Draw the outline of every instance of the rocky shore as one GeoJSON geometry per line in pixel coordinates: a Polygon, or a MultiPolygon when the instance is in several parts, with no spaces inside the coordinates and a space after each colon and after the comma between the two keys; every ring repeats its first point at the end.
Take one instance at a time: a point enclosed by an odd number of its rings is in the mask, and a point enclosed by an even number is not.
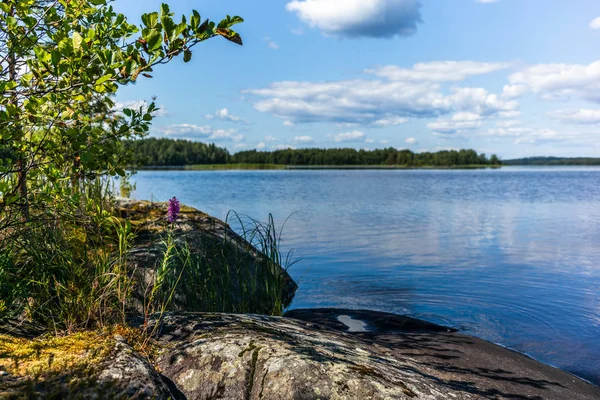
{"type": "MultiPolygon", "coordinates": [[[[600,389],[574,376],[515,352],[442,326],[403,316],[371,311],[327,309],[293,310],[281,317],[255,315],[189,312],[185,295],[181,293],[171,311],[151,321],[149,328],[155,333],[152,351],[140,350],[132,338],[135,327],[122,330],[83,333],[62,337],[48,336],[42,328],[19,321],[0,321],[0,399],[42,398],[121,399],[482,399],[600,399],[600,389]]],[[[234,239],[233,245],[247,249],[247,244],[224,223],[191,208],[185,208],[178,232],[199,248],[226,236],[234,239]]],[[[151,218],[140,223],[143,233],[137,247],[132,250],[137,270],[142,271],[141,282],[153,274],[155,234],[163,227],[151,218]]],[[[144,202],[125,202],[120,205],[122,216],[136,221],[146,220],[142,216],[161,211],[160,206],[144,202]]],[[[291,300],[297,285],[285,274],[284,302],[291,300]]],[[[248,269],[256,269],[262,256],[255,250],[248,252],[248,269]]]]}

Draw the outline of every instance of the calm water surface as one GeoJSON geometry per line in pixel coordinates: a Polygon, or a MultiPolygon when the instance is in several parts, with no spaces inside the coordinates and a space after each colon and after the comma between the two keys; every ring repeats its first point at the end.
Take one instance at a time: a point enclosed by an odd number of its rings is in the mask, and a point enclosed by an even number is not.
{"type": "Polygon", "coordinates": [[[600,384],[600,168],[505,168],[501,170],[447,171],[247,171],[202,172],[190,171],[143,171],[134,176],[138,187],[133,197],[163,201],[175,195],[183,202],[223,219],[230,209],[265,221],[271,212],[280,224],[291,215],[284,229],[284,250],[293,249],[301,261],[290,272],[300,287],[291,308],[318,307],[337,307],[371,309],[408,315],[455,327],[488,340],[507,346],[600,384]]]}

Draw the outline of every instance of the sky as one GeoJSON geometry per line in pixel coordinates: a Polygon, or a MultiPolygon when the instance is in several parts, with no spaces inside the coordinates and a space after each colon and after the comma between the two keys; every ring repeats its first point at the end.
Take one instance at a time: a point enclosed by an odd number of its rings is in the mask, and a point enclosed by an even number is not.
{"type": "MultiPolygon", "coordinates": [[[[154,121],[150,136],[213,142],[234,152],[253,149],[268,150],[305,147],[374,149],[388,147],[407,148],[416,152],[469,148],[505,159],[534,156],[600,156],[600,0],[349,0],[171,0],[171,10],[178,15],[198,10],[202,17],[217,21],[227,15],[240,15],[246,22],[236,26],[245,43],[241,47],[217,37],[195,47],[190,64],[178,59],[155,70],[152,77],[119,89],[117,101],[126,106],[156,98],[160,109],[154,121]]],[[[141,24],[141,14],[159,10],[160,0],[115,0],[114,8],[127,16],[130,23],[141,24]]]]}

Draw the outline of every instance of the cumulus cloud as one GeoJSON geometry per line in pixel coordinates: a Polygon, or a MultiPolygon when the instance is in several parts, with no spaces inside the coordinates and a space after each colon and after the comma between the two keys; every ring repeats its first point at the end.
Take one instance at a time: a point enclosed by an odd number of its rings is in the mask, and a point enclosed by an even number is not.
{"type": "Polygon", "coordinates": [[[158,132],[170,137],[179,138],[201,138],[206,140],[223,141],[229,141],[240,142],[245,139],[244,135],[238,134],[236,129],[231,129],[227,130],[221,129],[216,129],[210,126],[203,126],[192,124],[187,124],[174,124],[157,128],[158,132]]]}
{"type": "Polygon", "coordinates": [[[506,99],[516,99],[521,97],[528,92],[528,88],[526,85],[518,84],[516,85],[505,85],[503,88],[502,97],[506,99]]]}
{"type": "Polygon", "coordinates": [[[420,144],[419,143],[417,139],[413,137],[410,137],[405,140],[406,145],[407,144],[412,145],[420,144]]]}
{"type": "Polygon", "coordinates": [[[241,122],[246,123],[246,121],[239,117],[235,115],[231,114],[228,108],[223,108],[219,110],[212,114],[208,114],[204,117],[208,120],[212,120],[217,119],[225,121],[234,122],[241,122]]]}
{"type": "Polygon", "coordinates": [[[440,120],[427,124],[427,127],[437,134],[452,135],[461,132],[481,128],[483,124],[482,118],[479,114],[471,113],[457,113],[450,119],[440,120]]]}
{"type": "Polygon", "coordinates": [[[314,139],[310,136],[296,136],[293,140],[294,142],[299,143],[310,143],[314,142],[314,139]]]}
{"type": "Polygon", "coordinates": [[[292,145],[286,144],[279,144],[281,145],[276,145],[271,147],[272,149],[276,150],[280,150],[293,149],[291,150],[297,149],[297,147],[292,145]]]}
{"type": "Polygon", "coordinates": [[[514,144],[533,144],[543,142],[572,142],[575,140],[580,140],[582,136],[575,133],[561,133],[551,129],[541,128],[519,127],[510,127],[506,128],[493,128],[481,133],[483,136],[500,137],[514,137],[514,144]]]}
{"type": "Polygon", "coordinates": [[[373,124],[374,126],[381,127],[395,126],[403,124],[404,124],[409,121],[408,120],[407,118],[398,117],[394,116],[390,116],[385,118],[374,121],[373,124]]]}
{"type": "Polygon", "coordinates": [[[244,91],[254,96],[254,106],[256,110],[274,115],[292,123],[328,122],[347,127],[359,125],[386,126],[404,123],[407,117],[433,118],[455,112],[472,112],[488,117],[505,113],[515,113],[518,108],[518,102],[493,94],[482,88],[468,88],[454,87],[446,94],[440,82],[451,82],[476,74],[493,71],[502,66],[483,63],[462,62],[458,63],[436,63],[429,67],[425,64],[419,64],[411,70],[384,67],[367,71],[370,74],[378,76],[382,79],[360,79],[325,82],[308,82],[288,81],[276,82],[265,88],[244,91]],[[447,68],[451,64],[455,68],[447,68]],[[458,66],[465,66],[462,70],[458,66]]]}
{"type": "Polygon", "coordinates": [[[530,91],[539,95],[547,99],[561,99],[578,98],[596,102],[600,102],[600,61],[596,61],[586,65],[578,64],[540,64],[527,67],[509,76],[509,80],[512,85],[523,85],[530,91]]]}
{"type": "Polygon", "coordinates": [[[549,115],[551,118],[564,123],[572,123],[585,125],[586,124],[600,124],[600,109],[579,109],[577,110],[560,110],[550,113],[549,115]]]}
{"type": "Polygon", "coordinates": [[[295,0],[288,3],[286,7],[288,11],[295,13],[301,20],[313,27],[320,29],[324,34],[342,37],[371,37],[375,38],[399,36],[409,36],[416,33],[418,24],[421,20],[420,9],[422,5],[420,0],[295,0]]]}
{"type": "Polygon", "coordinates": [[[455,82],[462,81],[471,76],[486,74],[511,67],[513,63],[493,63],[469,61],[440,61],[425,63],[418,63],[409,69],[396,66],[383,66],[366,70],[365,72],[374,75],[391,80],[419,82],[419,81],[434,82],[455,82]]]}
{"type": "Polygon", "coordinates": [[[261,142],[256,145],[256,149],[261,150],[265,148],[266,146],[267,145],[263,142],[261,142]]]}
{"type": "Polygon", "coordinates": [[[596,30],[600,30],[600,17],[598,17],[594,19],[589,23],[589,27],[592,29],[596,30]]]}
{"type": "Polygon", "coordinates": [[[365,133],[358,131],[351,131],[353,132],[339,133],[331,136],[335,142],[353,142],[363,140],[365,139],[365,133]]]}

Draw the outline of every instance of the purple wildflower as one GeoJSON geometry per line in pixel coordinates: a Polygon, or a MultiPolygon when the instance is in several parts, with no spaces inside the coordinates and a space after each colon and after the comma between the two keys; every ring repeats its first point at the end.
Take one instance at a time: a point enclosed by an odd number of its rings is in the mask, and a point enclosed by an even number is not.
{"type": "Polygon", "coordinates": [[[167,218],[170,223],[171,223],[175,222],[180,212],[180,204],[179,200],[175,197],[174,197],[168,201],[168,213],[167,218]]]}

